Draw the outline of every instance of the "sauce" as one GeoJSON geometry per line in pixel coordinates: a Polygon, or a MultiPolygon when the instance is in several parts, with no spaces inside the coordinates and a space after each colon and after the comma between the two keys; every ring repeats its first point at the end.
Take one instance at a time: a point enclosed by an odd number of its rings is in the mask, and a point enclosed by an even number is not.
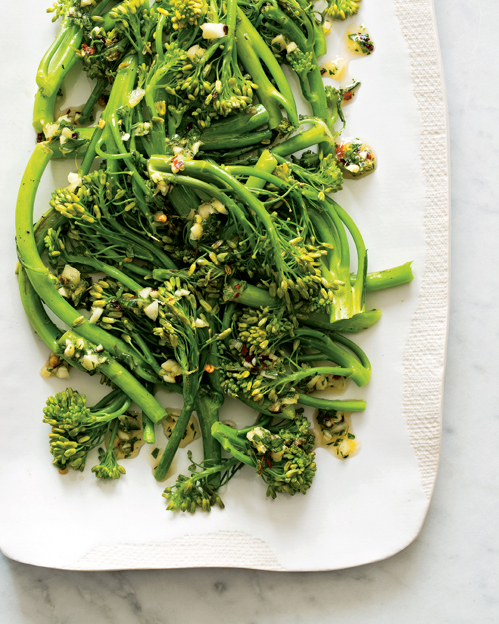
{"type": "Polygon", "coordinates": [[[360,443],[356,441],[352,430],[351,421],[351,413],[339,412],[329,412],[326,417],[319,412],[317,419],[318,426],[314,431],[316,438],[316,445],[327,449],[340,459],[345,459],[354,455],[360,450],[360,443]]]}

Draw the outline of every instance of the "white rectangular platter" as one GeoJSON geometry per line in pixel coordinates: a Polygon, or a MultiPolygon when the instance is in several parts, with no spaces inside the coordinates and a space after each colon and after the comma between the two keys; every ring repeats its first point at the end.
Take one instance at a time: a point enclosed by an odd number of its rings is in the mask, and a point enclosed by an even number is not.
{"type": "MultiPolygon", "coordinates": [[[[432,0],[364,0],[357,21],[366,24],[377,48],[372,56],[351,63],[351,74],[363,82],[354,104],[348,108],[347,136],[359,136],[375,148],[379,164],[376,173],[361,180],[347,182],[335,199],[352,214],[369,247],[369,270],[379,270],[414,260],[415,280],[407,286],[368,295],[368,308],[382,308],[382,321],[356,338],[372,360],[373,376],[366,389],[349,386],[346,396],[367,399],[366,413],[353,415],[353,430],[363,446],[357,455],[342,462],[322,447],[317,450],[317,477],[308,495],[271,501],[265,497],[265,488],[247,466],[234,478],[222,495],[227,509],[189,515],[167,513],[161,485],[151,476],[150,447],[144,448],[138,459],[124,461],[128,474],[117,482],[98,482],[90,471],[91,459],[85,472],[62,476],[51,466],[47,435],[50,428],[41,421],[46,398],[68,385],[62,379],[44,380],[38,375],[48,351],[30,328],[19,299],[15,269],[14,208],[21,176],[35,143],[30,123],[38,61],[57,30],[44,11],[45,2],[20,1],[4,6],[1,47],[3,97],[2,208],[0,231],[2,256],[1,289],[4,303],[1,308],[2,354],[0,372],[3,388],[3,445],[0,454],[0,548],[6,556],[25,563],[74,570],[93,570],[219,566],[285,571],[328,570],[360,565],[386,558],[406,547],[419,533],[428,508],[436,476],[440,446],[442,390],[448,317],[448,229],[449,221],[448,156],[445,98],[432,0]],[[23,21],[23,46],[19,45],[20,15],[23,21]]],[[[52,163],[39,190],[38,213],[45,210],[53,187],[64,184],[75,163],[52,163]]],[[[90,403],[104,393],[97,381],[72,372],[71,386],[88,394],[90,403]]],[[[221,417],[239,420],[243,417],[235,403],[227,401],[221,417]]],[[[330,36],[330,55],[334,54],[339,37],[330,36]]],[[[180,471],[188,465],[184,457],[176,466],[180,471]]],[[[165,398],[165,404],[174,406],[173,399],[165,398]]],[[[343,32],[350,22],[338,26],[343,32]]]]}

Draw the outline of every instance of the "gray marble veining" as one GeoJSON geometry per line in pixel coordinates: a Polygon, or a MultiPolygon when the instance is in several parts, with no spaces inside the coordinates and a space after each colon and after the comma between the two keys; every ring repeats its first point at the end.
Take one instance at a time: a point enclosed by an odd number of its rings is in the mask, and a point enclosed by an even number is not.
{"type": "Polygon", "coordinates": [[[452,192],[452,290],[448,361],[444,407],[444,429],[440,472],[427,521],[419,537],[409,548],[388,560],[354,569],[328,573],[286,574],[239,570],[142,571],[103,573],[65,572],[31,567],[2,558],[0,562],[0,622],[8,624],[56,624],[92,622],[96,624],[175,624],[179,621],[238,624],[324,624],[329,622],[387,624],[434,622],[441,624],[498,623],[499,599],[496,585],[499,578],[499,543],[497,530],[499,502],[498,468],[499,404],[497,349],[499,345],[497,315],[499,299],[499,195],[497,177],[499,166],[499,64],[494,55],[494,34],[499,28],[499,9],[495,0],[435,0],[447,86],[451,137],[452,192]]]}

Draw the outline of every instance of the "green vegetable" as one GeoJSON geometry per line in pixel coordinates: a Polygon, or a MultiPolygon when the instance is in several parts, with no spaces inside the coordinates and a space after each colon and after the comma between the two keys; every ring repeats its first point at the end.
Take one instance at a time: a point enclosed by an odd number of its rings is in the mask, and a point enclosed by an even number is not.
{"type": "MultiPolygon", "coordinates": [[[[355,334],[377,323],[382,311],[368,309],[367,293],[412,281],[411,263],[376,273],[368,273],[366,243],[353,217],[329,196],[376,167],[372,148],[359,141],[341,142],[339,135],[346,125],[342,107],[361,83],[342,88],[325,87],[316,58],[327,52],[324,32],[332,21],[357,13],[358,3],[345,0],[331,1],[321,17],[306,0],[254,3],[243,0],[157,0],[151,7],[147,0],[100,1],[58,0],[51,11],[62,20],[60,32],[40,63],[33,121],[39,140],[23,176],[16,211],[16,235],[20,297],[31,324],[52,353],[67,377],[72,367],[99,378],[114,389],[93,408],[86,407],[86,397],[69,388],[48,399],[44,421],[52,427],[50,447],[55,466],[83,471],[89,451],[99,446],[99,463],[91,469],[98,478],[118,478],[126,473],[118,463],[115,447],[132,449],[137,437],[125,437],[124,422],[141,428],[135,419],[123,416],[133,400],[141,409],[143,441],[155,444],[155,425],[169,417],[170,438],[160,457],[157,446],[151,454],[160,460],[153,474],[158,481],[167,477],[195,412],[199,421],[203,453],[177,481],[164,492],[170,510],[194,511],[223,505],[220,491],[246,463],[265,481],[268,497],[308,492],[315,474],[314,436],[300,406],[318,408],[324,415],[366,410],[365,400],[318,397],[315,391],[340,390],[351,380],[359,388],[369,383],[372,368],[367,354],[344,334],[355,334]],[[41,177],[52,159],[80,157],[66,187],[54,189],[47,212],[34,224],[34,203],[41,177]],[[84,106],[56,118],[56,101],[70,69],[78,65],[95,84],[84,106]],[[226,396],[256,410],[256,421],[239,431],[219,421],[226,396]],[[286,69],[294,71],[310,111],[299,117],[286,69]],[[158,389],[182,395],[183,406],[176,417],[156,399],[158,389]],[[105,107],[95,126],[84,126],[96,116],[97,103],[105,107]]],[[[372,44],[357,32],[357,45],[372,44]]]]}

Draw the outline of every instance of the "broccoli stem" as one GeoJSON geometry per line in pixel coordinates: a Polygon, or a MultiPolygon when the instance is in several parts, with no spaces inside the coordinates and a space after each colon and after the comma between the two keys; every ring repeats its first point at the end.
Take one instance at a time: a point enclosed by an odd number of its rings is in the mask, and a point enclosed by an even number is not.
{"type": "Polygon", "coordinates": [[[270,130],[263,130],[258,132],[251,132],[247,134],[239,135],[241,134],[213,136],[211,139],[205,138],[202,142],[202,147],[203,151],[214,151],[220,149],[227,150],[254,145],[258,144],[265,140],[268,141],[273,139],[273,132],[270,130]]]}
{"type": "Polygon", "coordinates": [[[232,135],[236,137],[253,131],[267,124],[269,120],[269,114],[263,105],[259,104],[258,106],[252,107],[241,113],[223,119],[215,122],[200,134],[200,139],[204,144],[211,139],[217,141],[222,137],[226,137],[232,135]],[[248,112],[254,109],[252,113],[248,112]]]}
{"type": "Polygon", "coordinates": [[[189,341],[189,352],[183,347],[179,346],[175,350],[176,357],[182,369],[182,392],[184,403],[179,417],[172,432],[165,450],[154,473],[155,478],[160,481],[164,479],[167,474],[180,443],[183,438],[193,411],[197,397],[201,380],[201,376],[189,370],[190,369],[189,362],[193,362],[194,366],[192,368],[199,366],[199,353],[198,346],[195,340],[189,341]]]}
{"type": "MultiPolygon", "coordinates": [[[[27,276],[25,269],[21,265],[18,275],[18,281],[22,304],[29,321],[33,329],[52,352],[56,352],[58,348],[58,340],[63,333],[52,321],[47,314],[40,298],[37,294],[27,276]]],[[[79,363],[67,358],[60,356],[69,364],[82,372],[88,372],[79,363]]]]}
{"type": "Polygon", "coordinates": [[[366,410],[366,402],[362,400],[332,400],[316,397],[311,395],[299,394],[298,403],[302,405],[309,406],[318,409],[352,412],[358,412],[366,410]]]}
{"type": "Polygon", "coordinates": [[[159,463],[154,472],[154,476],[156,480],[161,481],[165,478],[167,474],[180,443],[184,435],[194,408],[196,397],[190,397],[186,400],[184,386],[184,404],[182,408],[181,413],[177,421],[170,437],[168,443],[159,463]]]}
{"type": "MultiPolygon", "coordinates": [[[[198,418],[202,436],[204,460],[208,465],[221,464],[221,447],[218,441],[212,436],[211,431],[213,424],[219,421],[219,411],[224,402],[224,396],[218,392],[210,392],[202,388],[198,394],[196,401],[195,408],[198,418]]],[[[216,478],[212,478],[210,482],[216,489],[220,484],[220,474],[216,478]]]]}
{"type": "Polygon", "coordinates": [[[327,143],[328,147],[327,151],[334,151],[335,144],[333,135],[326,124],[321,120],[313,118],[306,120],[302,120],[301,123],[314,123],[313,127],[302,132],[290,138],[278,145],[273,147],[272,151],[274,155],[285,157],[296,152],[318,144],[323,145],[327,143]]]}
{"type": "MultiPolygon", "coordinates": [[[[275,5],[268,5],[261,11],[265,16],[277,23],[280,31],[286,34],[287,37],[296,44],[302,52],[312,55],[312,69],[304,73],[298,73],[298,75],[304,96],[309,102],[312,108],[314,115],[324,120],[333,134],[334,129],[330,119],[323,81],[314,52],[314,37],[306,37],[304,33],[292,19],[275,5]]],[[[331,151],[330,143],[326,142],[321,146],[325,153],[331,151]]],[[[306,23],[308,29],[308,19],[306,23]]]]}
{"type": "Polygon", "coordinates": [[[347,212],[332,199],[327,198],[326,203],[334,208],[339,217],[349,231],[356,246],[358,266],[356,277],[353,285],[350,280],[350,287],[352,291],[353,299],[353,310],[357,313],[364,311],[365,299],[365,290],[367,270],[367,252],[363,238],[358,228],[347,212]]]}
{"type": "Polygon", "coordinates": [[[103,78],[104,79],[99,79],[95,85],[89,98],[85,104],[80,114],[80,118],[78,120],[78,124],[85,124],[92,113],[95,106],[102,94],[109,84],[108,80],[103,78]]]}
{"type": "Polygon", "coordinates": [[[370,379],[371,371],[371,365],[366,355],[356,344],[339,334],[334,334],[333,338],[311,328],[302,328],[295,331],[296,338],[300,340],[300,344],[301,348],[309,348],[314,349],[326,355],[329,360],[345,368],[349,368],[352,372],[350,376],[353,381],[360,387],[366,385],[370,379]],[[336,343],[346,346],[352,353],[350,353],[336,343]]]}
{"type": "MultiPolygon", "coordinates": [[[[107,357],[106,361],[98,365],[97,369],[112,381],[117,386],[122,389],[125,394],[145,412],[152,422],[157,423],[163,420],[168,413],[157,401],[131,373],[115,360],[110,355],[103,350],[102,354],[107,357]]],[[[74,344],[84,336],[69,329],[58,341],[59,347],[58,352],[64,351],[66,347],[66,339],[74,344]]],[[[95,344],[89,339],[87,342],[95,348],[95,344]]]]}
{"type": "Polygon", "coordinates": [[[299,318],[303,323],[310,326],[327,331],[335,331],[343,333],[356,333],[369,328],[379,320],[381,315],[381,310],[374,310],[366,311],[356,314],[348,319],[342,319],[331,323],[329,315],[317,313],[310,314],[305,318],[299,318]]]}
{"type": "MultiPolygon", "coordinates": [[[[54,103],[64,79],[72,68],[80,59],[76,53],[80,48],[83,38],[83,29],[72,21],[69,17],[65,17],[61,25],[60,31],[42,59],[36,75],[36,82],[39,89],[35,97],[35,103],[33,119],[33,125],[37,133],[42,132],[45,124],[54,121],[54,103]]],[[[92,9],[91,15],[98,15],[105,5],[100,2],[92,9]]]]}
{"type": "MultiPolygon", "coordinates": [[[[19,192],[16,213],[16,238],[19,260],[26,270],[28,276],[36,292],[48,307],[65,323],[70,327],[76,322],[80,322],[81,316],[57,291],[58,282],[56,277],[47,269],[40,258],[34,236],[33,219],[34,202],[39,183],[45,169],[53,153],[43,144],[39,144],[35,149],[24,174],[19,192]]],[[[150,379],[151,375],[148,371],[144,360],[135,354],[131,354],[125,342],[111,335],[101,328],[84,320],[79,327],[79,332],[86,338],[97,344],[102,344],[105,349],[119,357],[129,359],[137,364],[136,372],[140,375],[150,379]]]]}
{"type": "Polygon", "coordinates": [[[223,449],[231,454],[234,459],[255,468],[256,465],[252,458],[240,449],[246,447],[246,441],[238,436],[237,430],[232,429],[232,428],[219,422],[215,422],[212,426],[211,432],[221,445],[223,449]]]}
{"type": "Polygon", "coordinates": [[[63,252],[68,264],[81,264],[90,266],[96,270],[104,273],[110,277],[120,282],[124,286],[133,292],[137,293],[143,288],[140,284],[131,278],[125,275],[122,271],[103,262],[94,257],[82,256],[74,255],[69,253],[69,254],[63,252]]]}
{"type": "Polygon", "coordinates": [[[251,76],[253,81],[258,84],[257,97],[268,112],[269,116],[269,126],[272,130],[278,126],[282,118],[279,108],[279,104],[286,110],[289,120],[293,126],[298,126],[298,117],[293,94],[286,78],[273,54],[241,9],[238,8],[237,14],[238,20],[236,32],[238,58],[242,65],[251,76]],[[277,84],[279,91],[270,82],[260,61],[264,63],[277,84]]]}
{"type": "MultiPolygon", "coordinates": [[[[412,261],[399,266],[381,271],[368,273],[366,277],[366,292],[374,292],[410,283],[414,278],[411,267],[412,261]]],[[[272,308],[278,306],[278,300],[269,295],[268,290],[260,288],[251,284],[232,279],[228,281],[233,291],[232,300],[242,305],[254,308],[264,307],[268,307],[272,308]],[[234,289],[239,283],[242,287],[239,289],[234,289]]],[[[308,316],[310,320],[317,318],[317,323],[323,323],[326,316],[314,313],[308,316]]],[[[354,274],[350,274],[350,282],[354,284],[357,276],[354,274]]]]}
{"type": "Polygon", "coordinates": [[[144,411],[142,414],[142,427],[143,437],[144,441],[148,444],[155,444],[155,435],[154,424],[144,411]]]}
{"type": "MultiPolygon", "coordinates": [[[[392,268],[376,272],[367,273],[366,288],[367,292],[373,292],[406,284],[411,282],[414,278],[412,271],[412,260],[402,265],[392,268]]],[[[351,281],[354,282],[356,278],[352,274],[351,281]]]]}
{"type": "MultiPolygon", "coordinates": [[[[260,156],[258,161],[253,168],[261,173],[272,174],[272,173],[277,165],[277,161],[269,150],[264,150],[260,156]]],[[[268,181],[263,176],[257,177],[250,175],[247,180],[245,185],[249,188],[258,189],[263,189],[268,181]]],[[[228,167],[226,169],[230,171],[238,168],[228,167]]],[[[237,175],[236,171],[235,175],[237,175]]]]}

